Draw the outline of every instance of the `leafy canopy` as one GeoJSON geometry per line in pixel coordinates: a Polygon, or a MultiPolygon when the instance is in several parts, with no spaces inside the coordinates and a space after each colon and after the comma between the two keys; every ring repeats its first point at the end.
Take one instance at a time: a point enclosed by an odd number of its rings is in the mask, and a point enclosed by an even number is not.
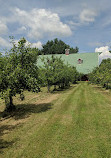
{"type": "MultiPolygon", "coordinates": [[[[38,81],[38,69],[36,65],[37,57],[37,52],[31,51],[29,47],[30,46],[26,46],[26,40],[25,38],[21,38],[16,46],[12,40],[13,44],[13,47],[9,52],[8,54],[4,56],[4,57],[0,55],[0,67],[1,65],[0,74],[1,74],[0,79],[0,88],[1,96],[5,96],[6,99],[6,96],[10,98],[11,103],[12,105],[12,96],[16,95],[18,93],[20,94],[26,89],[30,91],[38,92],[39,88],[38,81]]],[[[10,105],[10,103],[8,104],[10,105]]],[[[8,107],[10,108],[10,106],[8,107]]]]}
{"type": "Polygon", "coordinates": [[[54,85],[57,86],[57,85],[62,88],[66,88],[65,87],[70,85],[70,82],[74,82],[73,83],[77,81],[78,77],[78,73],[75,67],[72,67],[68,65],[65,65],[62,59],[60,58],[62,57],[56,57],[53,55],[52,54],[51,58],[45,58],[41,59],[43,60],[44,65],[41,69],[40,78],[44,79],[43,80],[43,84],[44,82],[46,86],[47,84],[48,91],[50,91],[50,86],[54,85]]]}
{"type": "Polygon", "coordinates": [[[111,84],[111,59],[109,58],[110,59],[106,59],[102,60],[102,61],[99,67],[95,68],[93,71],[89,76],[90,81],[93,83],[102,85],[104,87],[109,88],[109,87],[111,84]]]}
{"type": "Polygon", "coordinates": [[[43,47],[42,51],[41,49],[41,54],[45,54],[43,55],[50,54],[64,54],[65,53],[65,49],[70,49],[70,53],[77,53],[79,49],[78,47],[73,48],[66,44],[61,40],[59,40],[56,38],[53,40],[49,41],[41,47],[43,47]]]}

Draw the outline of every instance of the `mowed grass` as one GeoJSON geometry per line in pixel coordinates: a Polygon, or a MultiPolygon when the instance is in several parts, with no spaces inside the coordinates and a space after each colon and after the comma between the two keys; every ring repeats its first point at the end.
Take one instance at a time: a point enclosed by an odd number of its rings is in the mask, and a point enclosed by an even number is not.
{"type": "MultiPolygon", "coordinates": [[[[15,98],[14,101],[18,109],[19,110],[10,117],[5,119],[1,119],[0,126],[0,148],[1,146],[0,157],[3,158],[65,158],[111,158],[111,95],[110,91],[103,90],[99,87],[90,85],[86,82],[85,82],[75,85],[68,90],[61,92],[57,92],[53,94],[48,94],[45,89],[42,93],[35,94],[26,92],[26,101],[20,102],[18,98],[15,98]]],[[[1,102],[3,105],[1,106],[2,112],[4,104],[1,102]]]]}

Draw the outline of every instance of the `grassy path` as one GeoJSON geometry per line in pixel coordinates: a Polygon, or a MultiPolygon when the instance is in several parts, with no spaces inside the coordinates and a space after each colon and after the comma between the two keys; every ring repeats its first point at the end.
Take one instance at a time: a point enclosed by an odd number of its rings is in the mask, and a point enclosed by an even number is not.
{"type": "Polygon", "coordinates": [[[4,152],[0,155],[4,158],[63,158],[111,158],[111,104],[110,97],[111,95],[107,96],[86,83],[81,83],[72,89],[60,95],[57,100],[53,102],[53,108],[50,110],[43,113],[36,113],[29,117],[24,126],[20,126],[15,129],[4,138],[5,140],[8,137],[10,141],[11,139],[16,140],[14,144],[10,147],[4,150],[4,152]]]}

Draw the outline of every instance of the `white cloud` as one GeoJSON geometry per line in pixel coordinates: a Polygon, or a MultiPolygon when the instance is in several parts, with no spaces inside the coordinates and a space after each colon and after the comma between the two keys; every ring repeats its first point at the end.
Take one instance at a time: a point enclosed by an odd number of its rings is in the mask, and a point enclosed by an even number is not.
{"type": "Polygon", "coordinates": [[[95,21],[95,17],[99,15],[98,11],[95,11],[94,9],[90,9],[86,8],[88,9],[81,8],[83,9],[79,10],[78,14],[74,16],[73,17],[71,20],[66,21],[67,23],[68,24],[69,24],[72,30],[76,29],[78,27],[83,26],[90,23],[95,21]]]}
{"type": "Polygon", "coordinates": [[[78,27],[81,26],[81,22],[77,21],[79,22],[72,21],[74,20],[68,20],[70,21],[66,21],[69,26],[70,24],[70,28],[73,30],[74,30],[78,27]]]}
{"type": "Polygon", "coordinates": [[[0,34],[5,34],[8,30],[7,25],[6,27],[6,23],[5,25],[1,20],[0,23],[0,34]]]}
{"type": "Polygon", "coordinates": [[[39,40],[37,43],[32,43],[31,45],[32,49],[34,47],[41,49],[42,49],[42,44],[39,40]]]}
{"type": "Polygon", "coordinates": [[[93,10],[85,9],[81,12],[80,17],[81,22],[84,22],[82,23],[86,22],[90,23],[88,22],[94,22],[95,20],[96,15],[97,17],[97,13],[93,10]]]}
{"type": "Polygon", "coordinates": [[[22,33],[28,30],[27,29],[25,26],[21,26],[23,27],[18,28],[17,32],[20,33],[22,33]]]}
{"type": "Polygon", "coordinates": [[[109,51],[109,47],[107,46],[102,46],[104,47],[97,48],[96,47],[95,52],[101,52],[101,55],[100,53],[99,58],[100,62],[104,59],[111,58],[111,53],[109,51]]]}
{"type": "MultiPolygon", "coordinates": [[[[39,41],[35,43],[32,43],[27,40],[25,46],[27,47],[28,46],[32,48],[35,48],[42,49],[42,43],[39,41]]],[[[17,46],[18,45],[18,41],[20,40],[14,40],[15,45],[17,46]]]]}
{"type": "MultiPolygon", "coordinates": [[[[32,9],[32,10],[28,12],[20,9],[18,8],[17,8],[13,10],[13,13],[12,22],[18,22],[21,26],[22,27],[18,29],[21,31],[26,31],[27,33],[27,36],[33,39],[37,39],[42,38],[46,36],[64,36],[69,36],[73,33],[72,32],[70,28],[67,24],[62,23],[58,14],[52,12],[44,9],[32,9]],[[27,31],[26,30],[27,27],[27,31]]],[[[10,22],[12,21],[7,21],[10,22]]]]}
{"type": "Polygon", "coordinates": [[[11,43],[7,40],[1,37],[0,38],[0,46],[3,47],[7,47],[5,48],[11,47],[11,43]]]}

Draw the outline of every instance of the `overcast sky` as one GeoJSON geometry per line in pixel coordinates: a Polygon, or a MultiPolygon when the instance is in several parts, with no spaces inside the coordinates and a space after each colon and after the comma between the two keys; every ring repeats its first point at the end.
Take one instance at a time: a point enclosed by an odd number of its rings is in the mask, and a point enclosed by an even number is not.
{"type": "Polygon", "coordinates": [[[0,50],[4,48],[9,48],[10,45],[9,40],[9,36],[14,36],[16,40],[21,39],[19,38],[24,37],[35,46],[41,48],[41,45],[45,43],[49,40],[56,38],[63,40],[64,42],[68,44],[72,47],[79,46],[79,53],[88,52],[95,52],[95,48],[100,47],[107,46],[111,46],[111,0],[17,0],[19,1],[13,0],[0,0],[0,50]]]}

